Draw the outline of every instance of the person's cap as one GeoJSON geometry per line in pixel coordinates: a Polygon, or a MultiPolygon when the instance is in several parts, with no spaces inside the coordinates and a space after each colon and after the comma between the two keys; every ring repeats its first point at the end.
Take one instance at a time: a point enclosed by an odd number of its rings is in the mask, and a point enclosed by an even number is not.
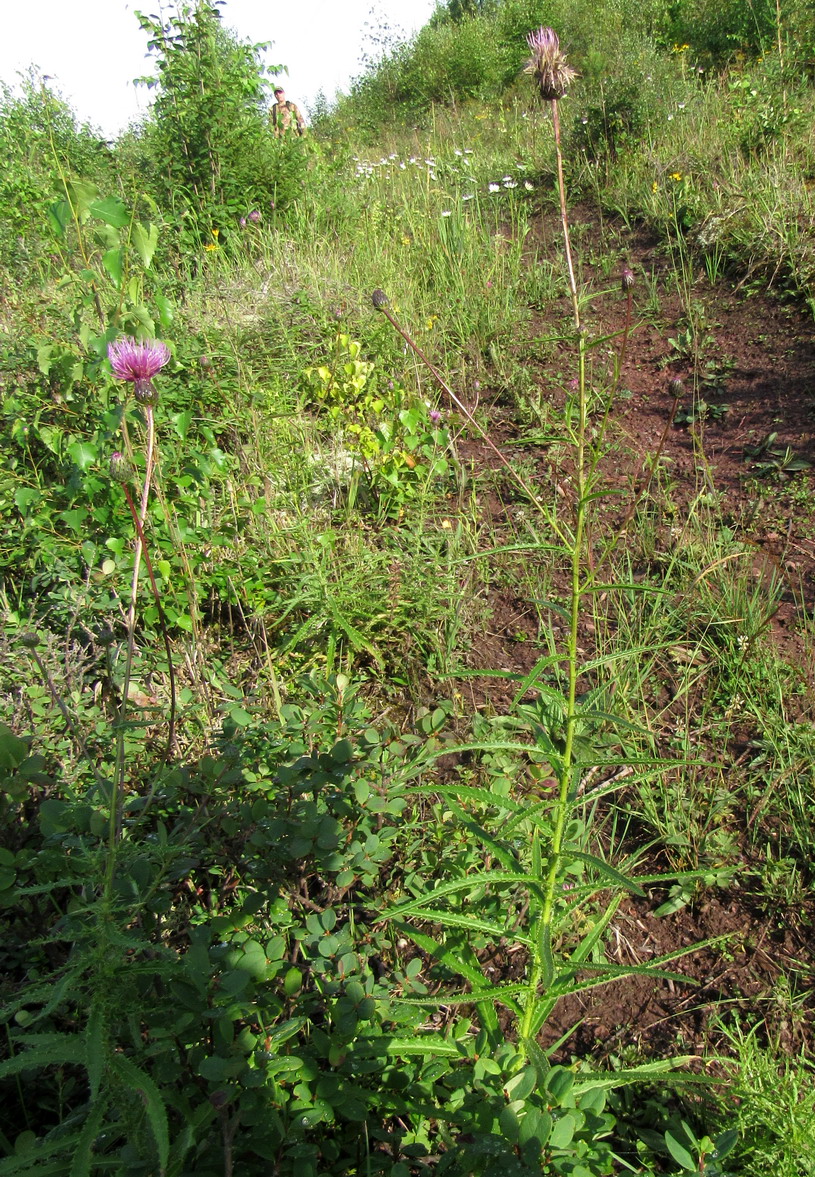
{"type": "Polygon", "coordinates": [[[276,87],[274,90],[274,94],[283,93],[285,92],[283,87],[276,87]]]}

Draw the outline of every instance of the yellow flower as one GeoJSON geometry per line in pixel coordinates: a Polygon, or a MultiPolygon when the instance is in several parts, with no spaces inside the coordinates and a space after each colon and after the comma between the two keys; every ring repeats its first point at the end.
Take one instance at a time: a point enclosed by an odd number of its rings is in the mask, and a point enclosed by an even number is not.
{"type": "Polygon", "coordinates": [[[402,238],[402,243],[407,246],[411,244],[411,237],[405,233],[402,238]]]}
{"type": "Polygon", "coordinates": [[[217,239],[219,236],[219,232],[220,232],[218,228],[213,228],[211,231],[213,237],[217,239]]]}
{"type": "Polygon", "coordinates": [[[656,193],[658,190],[659,186],[657,182],[658,181],[653,181],[652,184],[652,192],[656,193]]]}
{"type": "Polygon", "coordinates": [[[439,316],[430,316],[426,321],[426,328],[428,331],[433,329],[435,323],[438,317],[439,316]]]}
{"type": "Polygon", "coordinates": [[[679,45],[675,44],[673,48],[672,52],[679,54],[686,52],[689,48],[688,44],[679,45]]]}
{"type": "Polygon", "coordinates": [[[671,179],[677,182],[681,181],[683,177],[681,172],[673,172],[670,177],[671,179]]]}
{"type": "Polygon", "coordinates": [[[212,251],[217,250],[218,246],[216,243],[208,243],[204,245],[204,251],[212,251]]]}

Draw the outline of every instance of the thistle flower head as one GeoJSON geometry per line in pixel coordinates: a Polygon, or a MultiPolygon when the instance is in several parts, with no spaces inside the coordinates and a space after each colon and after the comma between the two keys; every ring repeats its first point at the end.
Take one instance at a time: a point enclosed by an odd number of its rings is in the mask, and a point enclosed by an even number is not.
{"type": "Polygon", "coordinates": [[[134,385],[134,395],[141,405],[154,406],[158,400],[158,395],[152,384],[152,378],[170,361],[171,353],[166,344],[157,340],[150,340],[138,342],[133,337],[125,337],[110,344],[108,348],[108,357],[115,376],[134,385]]]}
{"type": "Polygon", "coordinates": [[[635,284],[635,277],[633,272],[630,267],[624,266],[621,273],[621,288],[623,293],[627,293],[635,284]]]}
{"type": "Polygon", "coordinates": [[[532,55],[525,68],[525,72],[533,74],[541,96],[545,100],[555,101],[562,98],[577,75],[575,70],[566,63],[565,55],[561,51],[557,34],[551,28],[542,27],[528,35],[527,40],[532,55]]]}
{"type": "Polygon", "coordinates": [[[684,393],[684,383],[679,377],[673,377],[668,383],[668,390],[671,396],[675,399],[679,399],[684,393]]]}
{"type": "Polygon", "coordinates": [[[111,455],[109,465],[109,470],[111,478],[115,481],[123,484],[132,480],[134,473],[133,467],[127,457],[117,450],[111,455]]]}
{"type": "Polygon", "coordinates": [[[138,342],[133,337],[126,337],[110,344],[108,348],[108,357],[115,376],[120,379],[132,382],[151,379],[170,361],[171,353],[166,344],[157,340],[150,340],[138,342]]]}
{"type": "Polygon", "coordinates": [[[389,305],[389,300],[385,292],[380,289],[375,289],[372,293],[371,298],[374,308],[378,310],[385,310],[389,305]]]}

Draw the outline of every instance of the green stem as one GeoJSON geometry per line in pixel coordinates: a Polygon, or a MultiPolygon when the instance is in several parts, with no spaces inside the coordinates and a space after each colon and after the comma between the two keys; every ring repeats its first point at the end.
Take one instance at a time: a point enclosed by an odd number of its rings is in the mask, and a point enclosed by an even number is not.
{"type": "Polygon", "coordinates": [[[105,884],[105,891],[109,896],[112,885],[116,844],[120,832],[124,791],[125,759],[125,725],[132,668],[135,651],[135,631],[139,573],[143,546],[143,525],[146,519],[154,464],[155,442],[155,420],[152,406],[146,406],[147,437],[145,475],[140,502],[139,521],[141,525],[137,530],[133,571],[127,619],[127,642],[121,702],[118,715],[116,745],[116,766],[113,795],[111,801],[108,836],[108,859],[105,884]]]}
{"type": "Polygon", "coordinates": [[[170,712],[167,741],[164,756],[164,764],[168,763],[173,749],[175,732],[176,698],[175,675],[170,642],[161,598],[155,578],[145,533],[128,487],[124,485],[124,491],[144,554],[145,563],[158,613],[159,623],[167,657],[170,686],[170,712]]]}
{"type": "Polygon", "coordinates": [[[529,978],[520,1035],[523,1042],[533,1035],[538,992],[547,972],[547,964],[543,952],[551,952],[551,934],[558,874],[567,822],[571,807],[570,792],[577,721],[577,686],[579,674],[578,649],[580,612],[582,594],[581,575],[587,516],[587,469],[586,456],[587,410],[586,375],[586,340],[581,329],[580,308],[572,261],[561,148],[560,129],[557,99],[552,104],[562,225],[574,322],[578,343],[578,425],[576,441],[576,515],[573,541],[571,546],[570,619],[567,647],[568,686],[564,749],[559,771],[558,795],[555,807],[555,821],[545,875],[541,911],[537,924],[536,946],[529,978]]]}

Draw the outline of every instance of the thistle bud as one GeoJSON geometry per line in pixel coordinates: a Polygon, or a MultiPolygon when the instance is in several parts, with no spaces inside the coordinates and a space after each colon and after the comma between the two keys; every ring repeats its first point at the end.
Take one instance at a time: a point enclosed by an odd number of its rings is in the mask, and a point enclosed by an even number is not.
{"type": "Polygon", "coordinates": [[[129,482],[133,477],[134,472],[132,464],[127,457],[120,452],[116,451],[111,456],[109,464],[109,472],[112,480],[123,484],[129,482]]]}
{"type": "Polygon", "coordinates": [[[683,395],[685,390],[683,381],[677,377],[673,377],[668,384],[668,390],[670,394],[674,399],[678,399],[683,395]]]}
{"type": "Polygon", "coordinates": [[[389,307],[389,300],[386,294],[380,289],[375,289],[371,296],[372,303],[375,309],[380,310],[384,310],[389,307]]]}
{"type": "Polygon", "coordinates": [[[104,626],[97,631],[96,638],[97,643],[104,648],[111,646],[115,640],[115,635],[113,630],[108,626],[104,626]]]}
{"type": "Polygon", "coordinates": [[[155,407],[158,403],[159,397],[158,392],[149,378],[142,380],[137,380],[134,384],[134,396],[138,404],[145,407],[155,407]]]}
{"type": "Polygon", "coordinates": [[[20,643],[24,648],[34,650],[40,645],[40,638],[35,632],[26,632],[20,636],[20,643]]]}
{"type": "Polygon", "coordinates": [[[634,272],[626,265],[621,272],[621,289],[623,293],[627,293],[633,286],[635,282],[634,272]]]}

